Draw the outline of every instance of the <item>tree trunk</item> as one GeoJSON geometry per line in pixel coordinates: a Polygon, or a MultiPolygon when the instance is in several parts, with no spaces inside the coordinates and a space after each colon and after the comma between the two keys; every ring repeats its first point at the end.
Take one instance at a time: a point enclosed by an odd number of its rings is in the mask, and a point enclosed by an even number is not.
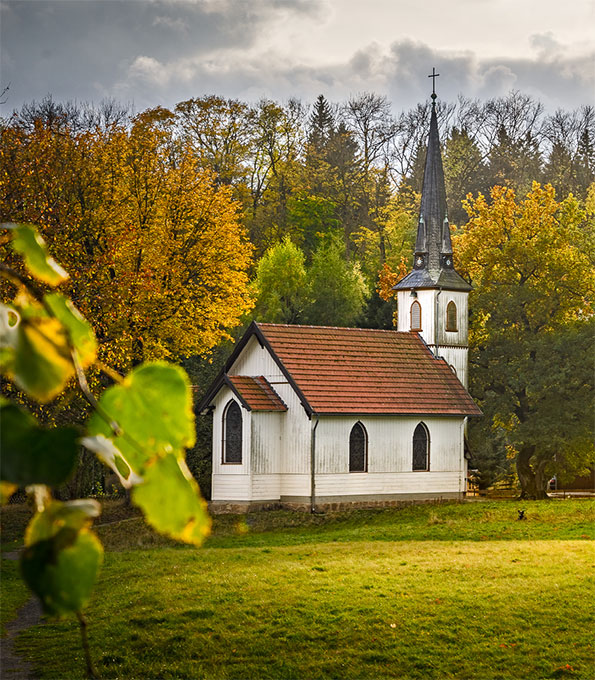
{"type": "Polygon", "coordinates": [[[548,498],[545,487],[547,482],[544,478],[544,473],[546,461],[539,461],[534,469],[531,463],[531,459],[535,452],[535,446],[531,445],[526,445],[519,451],[516,462],[518,475],[521,486],[521,494],[519,498],[529,500],[539,500],[548,498]]]}
{"type": "Polygon", "coordinates": [[[547,490],[548,479],[545,475],[545,468],[548,461],[545,459],[540,459],[535,466],[535,477],[536,483],[537,499],[541,500],[548,499],[547,490]]]}

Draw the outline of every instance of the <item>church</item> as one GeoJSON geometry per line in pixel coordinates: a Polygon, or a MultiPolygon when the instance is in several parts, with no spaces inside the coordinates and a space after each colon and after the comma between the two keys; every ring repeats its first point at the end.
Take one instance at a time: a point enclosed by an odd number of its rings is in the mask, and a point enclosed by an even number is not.
{"type": "Polygon", "coordinates": [[[434,93],[413,268],[397,285],[398,330],[382,330],[252,323],[199,405],[200,413],[213,413],[212,510],[240,512],[260,508],[284,507],[314,511],[318,510],[396,504],[400,502],[463,498],[466,491],[465,427],[467,418],[482,415],[467,391],[467,344],[468,296],[471,286],[454,270],[434,93]]]}

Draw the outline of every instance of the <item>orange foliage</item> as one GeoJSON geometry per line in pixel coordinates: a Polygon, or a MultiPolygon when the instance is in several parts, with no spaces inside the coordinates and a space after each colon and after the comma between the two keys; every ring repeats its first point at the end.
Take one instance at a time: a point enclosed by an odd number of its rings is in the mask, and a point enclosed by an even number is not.
{"type": "Polygon", "coordinates": [[[64,290],[88,319],[92,318],[100,345],[100,360],[122,369],[149,358],[178,358],[203,353],[218,343],[252,306],[247,273],[253,251],[239,220],[238,208],[227,187],[217,188],[212,174],[197,171],[192,151],[172,134],[172,113],[161,108],[138,115],[129,128],[117,125],[74,133],[64,126],[47,126],[38,122],[30,129],[15,122],[4,128],[0,142],[0,196],[5,220],[37,223],[52,253],[72,275],[64,290]]]}

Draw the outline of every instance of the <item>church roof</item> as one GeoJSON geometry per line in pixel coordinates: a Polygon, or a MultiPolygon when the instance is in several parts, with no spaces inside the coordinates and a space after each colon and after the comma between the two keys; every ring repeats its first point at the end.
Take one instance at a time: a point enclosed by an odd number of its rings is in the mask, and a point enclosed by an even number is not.
{"type": "Polygon", "coordinates": [[[283,401],[264,376],[252,377],[248,376],[228,375],[228,384],[240,399],[245,407],[249,410],[262,411],[287,411],[287,407],[283,401]]]}
{"type": "Polygon", "coordinates": [[[392,290],[435,288],[440,288],[450,290],[471,291],[473,287],[453,269],[434,272],[429,271],[426,269],[414,269],[396,284],[392,290]]]}
{"type": "Polygon", "coordinates": [[[481,412],[446,362],[435,358],[417,333],[365,329],[253,323],[248,330],[229,359],[219,380],[215,382],[199,406],[200,411],[208,406],[221,386],[221,382],[251,337],[255,336],[263,347],[267,348],[283,374],[295,390],[308,414],[333,415],[347,414],[396,415],[479,416],[481,412]]]}

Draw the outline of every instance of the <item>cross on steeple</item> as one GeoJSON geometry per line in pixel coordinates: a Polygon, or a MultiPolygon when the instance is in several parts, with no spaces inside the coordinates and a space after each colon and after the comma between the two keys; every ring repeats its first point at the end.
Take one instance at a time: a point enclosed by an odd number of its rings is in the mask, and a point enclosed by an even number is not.
{"type": "Polygon", "coordinates": [[[433,79],[433,91],[431,96],[433,100],[435,100],[437,96],[435,92],[435,78],[440,76],[439,75],[441,74],[437,74],[435,73],[435,69],[433,66],[433,73],[427,76],[433,79]]]}

